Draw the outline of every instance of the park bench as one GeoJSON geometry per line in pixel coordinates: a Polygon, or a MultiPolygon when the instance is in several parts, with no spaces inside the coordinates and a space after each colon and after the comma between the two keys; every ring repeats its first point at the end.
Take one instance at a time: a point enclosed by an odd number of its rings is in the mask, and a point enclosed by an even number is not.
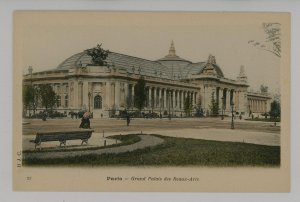
{"type": "Polygon", "coordinates": [[[66,141],[69,140],[81,140],[81,146],[84,143],[88,144],[88,140],[91,136],[93,131],[95,130],[83,129],[81,130],[71,131],[67,131],[43,132],[38,132],[35,139],[30,141],[31,142],[35,143],[35,150],[39,145],[41,150],[41,143],[44,142],[54,141],[58,141],[60,142],[60,146],[62,145],[66,146],[66,141]]]}

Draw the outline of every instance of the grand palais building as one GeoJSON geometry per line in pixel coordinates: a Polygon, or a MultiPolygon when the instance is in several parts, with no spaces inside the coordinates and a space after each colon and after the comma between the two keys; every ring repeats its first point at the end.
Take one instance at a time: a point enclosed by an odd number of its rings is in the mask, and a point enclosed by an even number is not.
{"type": "Polygon", "coordinates": [[[220,108],[219,114],[223,113],[227,115],[231,115],[231,106],[235,114],[247,116],[251,113],[257,114],[264,113],[269,111],[271,98],[269,94],[248,92],[247,78],[243,65],[234,80],[225,77],[220,66],[216,62],[216,57],[209,55],[207,61],[194,63],[176,55],[174,44],[172,41],[168,54],[164,57],[154,61],[135,57],[113,52],[109,52],[106,61],[107,65],[103,66],[91,66],[91,57],[87,55],[85,51],[73,55],[61,63],[57,68],[50,70],[38,72],[33,72],[32,68],[29,68],[28,74],[24,75],[24,85],[29,85],[50,84],[57,95],[57,102],[54,110],[66,113],[75,112],[82,110],[90,110],[93,114],[94,118],[102,117],[108,117],[111,110],[115,110],[117,113],[121,110],[135,110],[133,103],[134,91],[134,87],[140,77],[143,76],[146,83],[147,101],[144,110],[148,112],[165,113],[171,111],[173,116],[179,116],[184,114],[184,100],[189,95],[192,99],[192,103],[194,107],[201,107],[205,115],[209,115],[212,95],[220,108]]]}

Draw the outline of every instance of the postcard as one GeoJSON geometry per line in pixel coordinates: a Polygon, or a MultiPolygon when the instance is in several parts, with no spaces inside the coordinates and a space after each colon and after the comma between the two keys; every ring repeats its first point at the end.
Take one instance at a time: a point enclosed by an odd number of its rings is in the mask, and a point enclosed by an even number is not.
{"type": "Polygon", "coordinates": [[[15,191],[122,192],[290,192],[290,14],[275,12],[158,12],[51,11],[15,11],[14,16],[13,118],[13,187],[15,191]]]}

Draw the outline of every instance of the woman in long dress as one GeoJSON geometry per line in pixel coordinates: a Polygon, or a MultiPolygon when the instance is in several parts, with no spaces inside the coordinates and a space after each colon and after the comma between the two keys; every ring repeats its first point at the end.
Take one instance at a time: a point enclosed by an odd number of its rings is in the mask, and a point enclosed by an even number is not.
{"type": "Polygon", "coordinates": [[[89,121],[90,117],[90,113],[89,112],[85,112],[81,120],[81,124],[80,124],[79,128],[86,128],[90,129],[91,128],[90,125],[90,119],[89,121]]]}

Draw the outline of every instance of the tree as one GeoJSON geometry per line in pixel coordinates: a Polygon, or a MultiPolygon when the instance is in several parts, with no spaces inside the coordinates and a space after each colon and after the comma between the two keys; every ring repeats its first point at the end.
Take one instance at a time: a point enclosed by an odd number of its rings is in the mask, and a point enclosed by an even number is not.
{"type": "Polygon", "coordinates": [[[192,101],[193,101],[191,96],[188,94],[188,95],[184,100],[184,109],[186,116],[190,116],[191,114],[191,112],[193,108],[192,101]]]}
{"type": "Polygon", "coordinates": [[[196,106],[195,108],[196,110],[195,116],[199,117],[203,117],[204,112],[203,111],[201,103],[201,98],[200,95],[196,106]]]}
{"type": "Polygon", "coordinates": [[[147,95],[146,97],[146,83],[143,77],[140,77],[136,84],[134,88],[134,106],[139,109],[140,112],[144,107],[146,102],[147,95]]]}
{"type": "Polygon", "coordinates": [[[126,96],[126,108],[128,108],[128,109],[132,107],[132,96],[128,96],[130,95],[126,96]]]}
{"type": "Polygon", "coordinates": [[[215,99],[214,96],[214,92],[212,92],[211,97],[211,102],[209,106],[210,110],[210,112],[213,116],[217,116],[219,112],[219,109],[218,104],[215,99]]]}
{"type": "Polygon", "coordinates": [[[45,107],[46,110],[49,109],[53,110],[52,109],[56,102],[56,95],[52,88],[49,84],[43,84],[39,86],[39,90],[40,100],[43,107],[45,107]]]}
{"type": "Polygon", "coordinates": [[[278,101],[274,100],[271,104],[271,109],[269,113],[271,118],[272,118],[276,120],[276,118],[280,117],[281,111],[280,103],[278,101]]]}
{"type": "Polygon", "coordinates": [[[97,44],[97,46],[93,48],[85,50],[85,51],[87,54],[87,55],[91,56],[93,64],[93,65],[97,65],[102,66],[107,65],[107,64],[105,60],[107,58],[109,51],[110,50],[105,50],[101,48],[102,44],[97,44]]]}
{"type": "Polygon", "coordinates": [[[272,53],[279,57],[281,57],[281,37],[280,39],[281,33],[281,24],[279,23],[264,23],[263,22],[262,27],[266,35],[265,41],[264,42],[260,42],[253,40],[249,40],[248,43],[249,44],[258,49],[259,49],[271,52],[272,53]]]}
{"type": "Polygon", "coordinates": [[[31,107],[32,108],[34,108],[35,96],[35,88],[31,85],[24,85],[23,88],[23,103],[25,115],[27,112],[28,109],[30,114],[31,107]]]}
{"type": "Polygon", "coordinates": [[[268,50],[276,55],[276,56],[281,57],[281,42],[280,37],[281,33],[280,32],[280,28],[281,24],[279,23],[263,23],[263,28],[266,34],[267,35],[266,40],[267,43],[271,43],[272,46],[270,50],[268,50]]]}

